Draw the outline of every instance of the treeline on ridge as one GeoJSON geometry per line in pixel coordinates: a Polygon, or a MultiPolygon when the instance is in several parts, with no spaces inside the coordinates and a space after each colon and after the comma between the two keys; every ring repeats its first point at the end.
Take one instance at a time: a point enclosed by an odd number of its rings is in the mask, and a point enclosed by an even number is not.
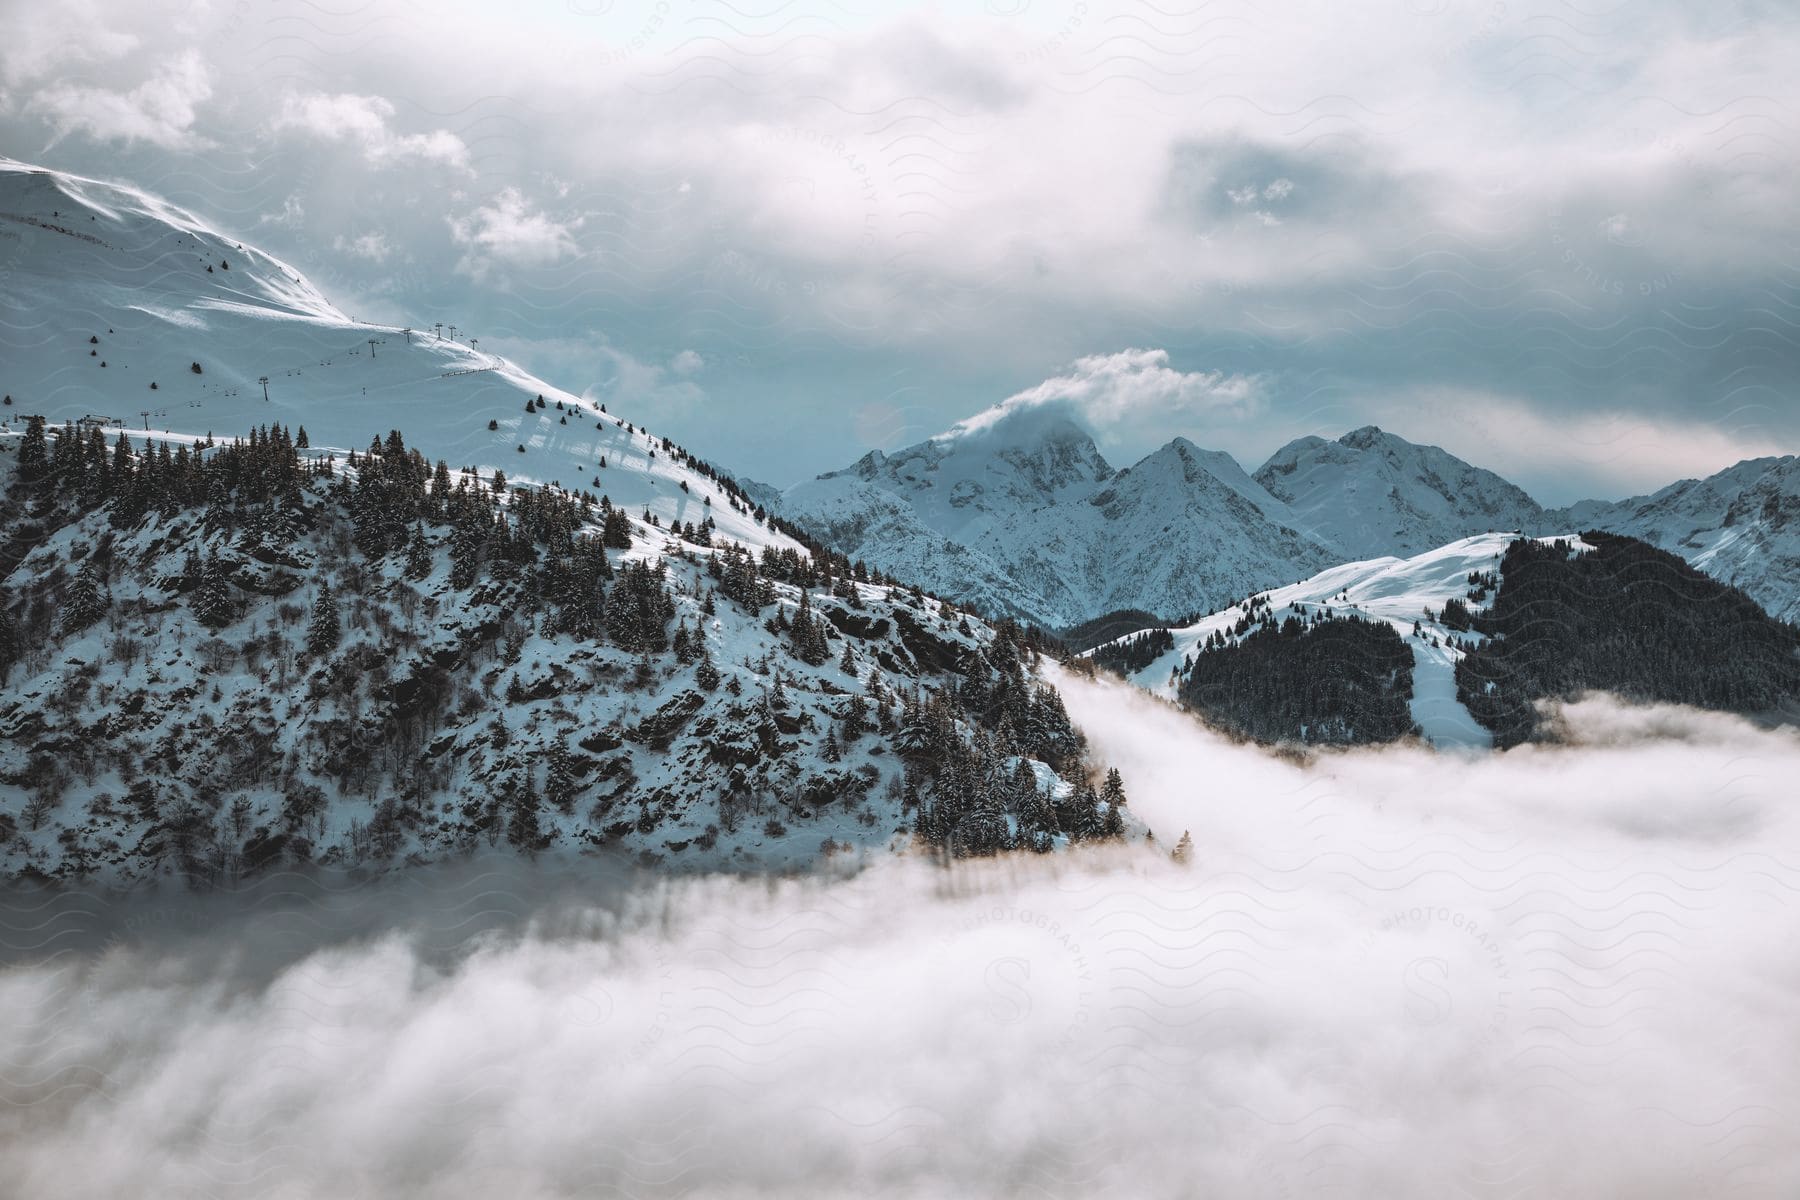
{"type": "Polygon", "coordinates": [[[1800,713],[1800,629],[1774,619],[1744,592],[1707,576],[1676,555],[1629,537],[1591,530],[1580,536],[1591,549],[1524,539],[1513,542],[1502,559],[1498,592],[1489,610],[1470,614],[1471,629],[1487,637],[1456,665],[1458,698],[1504,747],[1538,736],[1541,718],[1534,700],[1572,697],[1586,690],[1605,690],[1631,700],[1669,702],[1744,713],[1800,713]]]}

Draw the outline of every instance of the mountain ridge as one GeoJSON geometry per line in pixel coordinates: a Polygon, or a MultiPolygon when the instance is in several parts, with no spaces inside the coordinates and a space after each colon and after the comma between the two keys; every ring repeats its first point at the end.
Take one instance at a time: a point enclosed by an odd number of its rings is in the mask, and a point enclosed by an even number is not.
{"type": "Polygon", "coordinates": [[[1124,469],[1113,470],[1087,431],[1068,418],[1031,413],[1028,420],[1006,415],[968,434],[960,427],[893,452],[872,451],[847,468],[823,474],[783,492],[780,512],[847,553],[928,584],[935,591],[1056,629],[1120,607],[1175,613],[1224,601],[1272,575],[1283,577],[1324,566],[1330,552],[1297,532],[1284,506],[1253,481],[1231,457],[1179,437],[1124,469]]]}
{"type": "Polygon", "coordinates": [[[1414,443],[1369,424],[1330,441],[1317,437],[1298,438],[1279,449],[1253,474],[1253,479],[1290,506],[1302,528],[1353,560],[1385,554],[1409,556],[1459,538],[1494,529],[1518,528],[1542,515],[1542,507],[1521,489],[1492,472],[1474,466],[1436,446],[1414,443]]]}
{"type": "Polygon", "coordinates": [[[1546,511],[1542,519],[1549,524],[1572,522],[1630,536],[1677,554],[1702,571],[1753,596],[1773,617],[1800,624],[1800,455],[1749,458],[1704,478],[1678,480],[1655,492],[1618,501],[1583,501],[1564,509],[1546,511]]]}
{"type": "MultiPolygon", "coordinates": [[[[1148,610],[1170,620],[1232,602],[1251,591],[1292,583],[1332,564],[1421,554],[1464,538],[1497,531],[1554,532],[1571,528],[1608,528],[1681,553],[1689,562],[1746,591],[1782,620],[1800,620],[1800,469],[1794,456],[1746,460],[1704,479],[1680,481],[1647,496],[1545,508],[1518,486],[1435,445],[1415,443],[1371,423],[1332,439],[1312,434],[1292,439],[1250,474],[1232,456],[1177,436],[1129,466],[1112,471],[1086,431],[1065,418],[1035,421],[1090,462],[1084,497],[1020,486],[1009,509],[1006,487],[959,495],[957,507],[974,506],[984,520],[945,519],[933,488],[944,461],[976,452],[1013,417],[972,421],[984,431],[971,439],[953,430],[892,453],[873,450],[850,466],[783,491],[780,511],[873,565],[900,564],[944,595],[1054,628],[1071,628],[1117,610],[1148,610]]],[[[1034,452],[1014,447],[1001,461],[1031,461],[1034,452]]],[[[985,469],[965,462],[958,469],[965,480],[985,469]]]]}

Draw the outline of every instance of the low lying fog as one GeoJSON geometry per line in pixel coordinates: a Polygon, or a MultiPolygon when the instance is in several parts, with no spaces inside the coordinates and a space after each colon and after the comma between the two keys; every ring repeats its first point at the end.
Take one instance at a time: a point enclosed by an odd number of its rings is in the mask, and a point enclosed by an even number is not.
{"type": "Polygon", "coordinates": [[[1409,750],[1355,752],[1300,765],[1211,736],[1163,704],[1121,687],[1068,681],[1064,695],[1101,757],[1116,764],[1156,843],[1107,853],[936,868],[886,861],[848,879],[651,879],[615,866],[484,863],[353,890],[292,883],[244,897],[106,909],[95,899],[8,899],[0,987],[0,1189],[23,1196],[831,1196],[1792,1196],[1800,1193],[1800,823],[1792,809],[1800,740],[1718,716],[1588,701],[1565,712],[1575,746],[1466,758],[1409,750]],[[1185,828],[1196,850],[1186,866],[1166,855],[1185,828]]]}

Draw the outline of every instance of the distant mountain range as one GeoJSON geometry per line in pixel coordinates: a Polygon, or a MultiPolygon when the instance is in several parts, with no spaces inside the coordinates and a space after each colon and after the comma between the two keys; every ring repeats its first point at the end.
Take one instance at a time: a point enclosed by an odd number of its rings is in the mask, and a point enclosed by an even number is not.
{"type": "Polygon", "coordinates": [[[780,512],[849,554],[969,604],[1062,630],[1118,609],[1143,609],[1169,619],[1215,610],[1256,590],[1295,582],[1336,563],[1415,555],[1475,534],[1511,530],[1547,534],[1602,528],[1645,540],[1748,592],[1777,617],[1800,620],[1800,467],[1794,457],[1748,460],[1705,480],[1679,482],[1652,496],[1545,509],[1520,488],[1435,446],[1419,445],[1370,425],[1332,440],[1311,436],[1293,440],[1249,476],[1230,455],[1178,438],[1123,471],[1108,464],[1087,432],[1064,416],[1027,412],[972,421],[891,455],[875,450],[850,467],[789,488],[780,498],[780,512]]]}
{"type": "Polygon", "coordinates": [[[1409,557],[1478,532],[1522,528],[1540,517],[1543,509],[1521,489],[1492,472],[1476,468],[1437,447],[1419,445],[1369,425],[1333,441],[1314,436],[1300,438],[1281,448],[1254,473],[1254,481],[1287,505],[1304,533],[1332,549],[1340,561],[1390,556],[1409,557]]]}
{"type": "Polygon", "coordinates": [[[1704,479],[1679,481],[1653,494],[1615,502],[1585,501],[1565,509],[1545,511],[1538,527],[1598,528],[1635,537],[1677,555],[1716,579],[1737,586],[1759,602],[1773,617],[1800,624],[1800,458],[1789,455],[1746,460],[1704,479]]]}
{"type": "MultiPolygon", "coordinates": [[[[1777,616],[1800,620],[1800,468],[1793,457],[1750,460],[1704,480],[1680,482],[1650,496],[1547,510],[1503,477],[1374,427],[1290,442],[1249,475],[1231,456],[1178,438],[1122,471],[1105,460],[1088,432],[1055,409],[993,411],[899,452],[872,452],[852,465],[783,491],[748,482],[740,493],[750,506],[776,510],[855,559],[984,610],[1060,630],[1121,609],[1143,609],[1168,621],[1225,606],[1254,590],[1296,582],[1337,563],[1416,554],[1474,534],[1513,529],[1549,534],[1599,527],[1641,538],[1746,591],[1777,616]]],[[[725,535],[755,543],[761,527],[739,503],[709,508],[684,476],[693,463],[637,430],[447,329],[378,327],[350,320],[293,268],[143,191],[0,161],[0,245],[12,246],[0,307],[7,334],[0,383],[15,403],[0,412],[0,433],[31,412],[56,422],[87,417],[157,431],[241,430],[270,421],[306,428],[314,445],[361,446],[371,434],[401,427],[427,456],[504,469],[515,478],[585,487],[664,522],[713,520],[725,535]]]]}
{"type": "Polygon", "coordinates": [[[1229,457],[1178,439],[1124,471],[1112,468],[1084,430],[1065,418],[1025,412],[969,432],[959,429],[892,454],[873,451],[850,467],[793,487],[782,495],[780,512],[846,553],[985,610],[1061,629],[1110,610],[1135,607],[1166,615],[1208,608],[1271,582],[1310,574],[1335,560],[1326,544],[1301,532],[1295,517],[1229,457]]]}

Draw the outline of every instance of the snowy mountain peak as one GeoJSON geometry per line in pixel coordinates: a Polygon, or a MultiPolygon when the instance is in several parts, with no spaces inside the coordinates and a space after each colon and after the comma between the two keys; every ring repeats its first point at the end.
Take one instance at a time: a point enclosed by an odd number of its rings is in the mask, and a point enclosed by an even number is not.
{"type": "Polygon", "coordinates": [[[1123,607],[1175,614],[1204,609],[1259,586],[1304,575],[1330,561],[1326,549],[1298,534],[1284,505],[1251,479],[1229,455],[1177,438],[1124,471],[1113,472],[1085,429],[1053,410],[1030,410],[990,417],[991,411],[944,436],[887,457],[867,456],[853,468],[793,488],[783,496],[782,513],[856,557],[967,602],[1060,629],[1123,607]]]}
{"type": "Polygon", "coordinates": [[[1185,470],[1203,472],[1235,488],[1254,488],[1263,499],[1267,498],[1260,486],[1255,484],[1234,457],[1224,451],[1205,449],[1182,437],[1177,437],[1146,458],[1140,466],[1166,456],[1182,463],[1185,470]]]}
{"type": "Polygon", "coordinates": [[[1536,520],[1542,510],[1526,493],[1494,473],[1476,468],[1438,447],[1415,444],[1372,425],[1355,429],[1331,443],[1315,436],[1297,439],[1278,451],[1253,475],[1256,481],[1289,506],[1302,531],[1336,548],[1343,558],[1371,558],[1386,554],[1412,555],[1469,535],[1500,529],[1518,529],[1536,520]]]}
{"type": "Polygon", "coordinates": [[[1107,487],[1093,496],[1091,502],[1103,506],[1114,504],[1122,493],[1139,493],[1158,488],[1170,489],[1170,495],[1212,495],[1219,498],[1231,492],[1269,519],[1282,524],[1292,524],[1285,506],[1253,480],[1229,453],[1204,449],[1185,438],[1178,436],[1129,468],[1120,472],[1107,487]]]}
{"type": "Polygon", "coordinates": [[[1030,411],[965,422],[924,441],[888,453],[872,449],[848,468],[822,474],[814,482],[850,479],[879,483],[893,490],[917,495],[929,506],[944,506],[964,514],[987,510],[998,496],[1004,504],[1030,506],[1055,503],[1073,489],[1084,492],[1114,473],[1085,429],[1062,414],[1030,411]]]}
{"type": "Polygon", "coordinates": [[[662,526],[713,520],[722,536],[752,545],[794,546],[791,540],[757,521],[701,463],[588,398],[559,389],[479,345],[479,336],[422,317],[417,328],[375,325],[346,316],[291,265],[216,230],[200,218],[141,189],[0,160],[0,254],[7,262],[0,294],[0,322],[7,330],[6,353],[0,356],[0,387],[14,402],[0,419],[0,433],[18,431],[28,416],[41,415],[52,425],[81,420],[174,441],[277,424],[306,433],[313,449],[359,450],[396,428],[427,458],[503,471],[517,482],[555,483],[605,496],[637,517],[648,510],[662,526]]]}
{"type": "Polygon", "coordinates": [[[818,478],[825,479],[843,475],[853,475],[865,479],[875,478],[881,471],[888,458],[879,450],[871,450],[849,467],[839,471],[822,473],[818,478]]]}
{"type": "Polygon", "coordinates": [[[1071,421],[1029,426],[1031,437],[1022,443],[1011,443],[994,452],[996,457],[1008,464],[1039,493],[1050,499],[1072,487],[1084,487],[1111,477],[1114,470],[1100,453],[1091,436],[1071,421]]]}
{"type": "Polygon", "coordinates": [[[1338,439],[1340,444],[1354,449],[1367,450],[1387,442],[1398,442],[1404,445],[1411,445],[1403,440],[1386,433],[1375,425],[1368,425],[1349,432],[1338,439]]]}

